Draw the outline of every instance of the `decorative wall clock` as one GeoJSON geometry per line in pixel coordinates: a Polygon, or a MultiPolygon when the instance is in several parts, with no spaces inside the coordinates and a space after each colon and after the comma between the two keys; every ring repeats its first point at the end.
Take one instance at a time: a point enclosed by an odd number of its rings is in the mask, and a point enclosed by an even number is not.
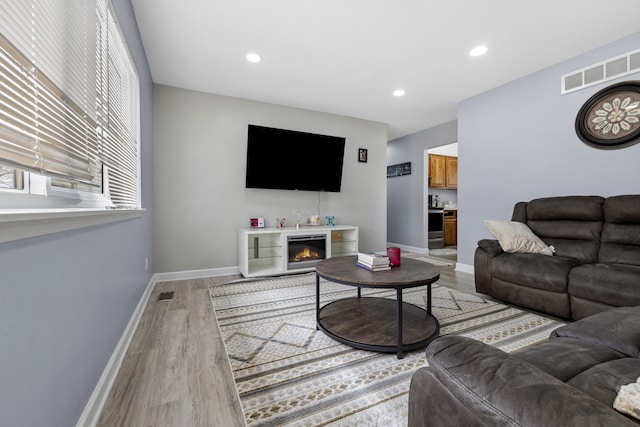
{"type": "Polygon", "coordinates": [[[627,147],[636,143],[640,142],[640,81],[629,81],[608,86],[595,94],[587,100],[578,113],[575,124],[576,132],[579,138],[586,144],[599,149],[617,149],[627,147]]]}

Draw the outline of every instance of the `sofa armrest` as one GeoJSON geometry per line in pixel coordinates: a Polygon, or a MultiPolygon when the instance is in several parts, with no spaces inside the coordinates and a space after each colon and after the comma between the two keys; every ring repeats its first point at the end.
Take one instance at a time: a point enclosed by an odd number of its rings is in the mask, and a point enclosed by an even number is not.
{"type": "Polygon", "coordinates": [[[557,427],[593,425],[595,419],[599,425],[638,426],[633,421],[585,394],[546,373],[525,361],[481,342],[461,336],[444,336],[433,341],[427,349],[428,368],[422,368],[415,373],[409,389],[409,427],[451,425],[486,426],[511,426],[516,425],[557,427]]]}
{"type": "Polygon", "coordinates": [[[497,240],[484,239],[479,241],[474,256],[474,277],[477,292],[483,293],[488,295],[492,295],[491,278],[491,259],[499,254],[503,253],[502,249],[497,240]]]}
{"type": "Polygon", "coordinates": [[[499,240],[487,239],[483,239],[478,241],[478,247],[482,249],[487,253],[490,258],[492,258],[504,252],[498,241],[499,240]]]}

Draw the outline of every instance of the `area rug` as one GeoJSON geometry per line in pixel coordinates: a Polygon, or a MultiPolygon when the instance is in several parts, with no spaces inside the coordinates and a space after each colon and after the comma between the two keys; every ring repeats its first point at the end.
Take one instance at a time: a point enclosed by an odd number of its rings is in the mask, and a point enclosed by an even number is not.
{"type": "MultiPolygon", "coordinates": [[[[407,352],[402,360],[395,355],[357,350],[337,342],[315,328],[315,273],[297,275],[255,280],[243,280],[208,287],[223,337],[248,426],[405,426],[407,422],[408,392],[411,375],[420,367],[427,365],[423,349],[407,352]]],[[[550,332],[561,323],[508,306],[433,284],[433,313],[442,325],[440,335],[457,334],[471,337],[510,352],[546,340],[550,332]]],[[[339,298],[355,296],[355,288],[322,280],[321,285],[321,305],[339,298]]],[[[425,307],[426,287],[404,290],[403,301],[425,307]]],[[[363,289],[363,296],[371,296],[395,298],[395,291],[363,289]]]]}

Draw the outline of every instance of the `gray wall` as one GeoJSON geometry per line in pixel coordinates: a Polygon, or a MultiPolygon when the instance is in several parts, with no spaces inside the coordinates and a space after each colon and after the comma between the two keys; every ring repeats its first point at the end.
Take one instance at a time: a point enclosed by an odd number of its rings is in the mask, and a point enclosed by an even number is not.
{"type": "Polygon", "coordinates": [[[292,212],[299,209],[303,215],[316,214],[320,204],[320,215],[335,215],[338,224],[359,226],[361,250],[384,250],[386,242],[386,124],[180,89],[156,84],[154,98],[155,150],[154,155],[156,195],[155,202],[156,272],[169,272],[238,267],[238,229],[248,227],[250,217],[265,217],[266,227],[273,227],[276,217],[286,217],[288,227],[293,224],[292,212]],[[346,137],[342,187],[341,193],[323,193],[302,191],[245,189],[247,124],[251,124],[346,137]],[[360,164],[357,160],[358,148],[368,148],[368,162],[360,164]]]}
{"type": "Polygon", "coordinates": [[[391,141],[387,145],[388,165],[412,162],[412,174],[403,176],[387,178],[387,242],[426,251],[427,245],[425,211],[425,195],[427,190],[425,176],[425,150],[457,141],[457,121],[453,121],[391,141]]]}
{"type": "Polygon", "coordinates": [[[459,161],[459,204],[458,235],[459,262],[472,266],[474,250],[479,239],[492,237],[483,224],[484,219],[509,220],[515,202],[540,197],[566,195],[597,195],[636,194],[640,192],[640,145],[618,150],[600,150],[588,147],[577,138],[574,128],[576,114],[586,100],[600,89],[619,81],[640,79],[638,73],[565,95],[560,95],[560,76],[564,74],[638,48],[640,44],[640,32],[631,36],[581,55],[526,77],[461,102],[458,111],[459,161]]]}
{"type": "Polygon", "coordinates": [[[152,268],[147,272],[144,268],[145,256],[152,262],[153,249],[152,116],[152,82],[129,0],[113,0],[115,9],[141,78],[142,144],[142,202],[147,211],[142,218],[7,243],[0,245],[0,395],[0,426],[72,426],[77,422],[151,277],[152,268]]]}

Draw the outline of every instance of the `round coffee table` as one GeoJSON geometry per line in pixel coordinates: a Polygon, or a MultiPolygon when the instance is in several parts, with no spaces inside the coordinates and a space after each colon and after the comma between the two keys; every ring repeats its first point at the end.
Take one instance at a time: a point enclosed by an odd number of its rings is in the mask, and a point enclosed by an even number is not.
{"type": "Polygon", "coordinates": [[[397,353],[398,360],[403,357],[403,352],[424,347],[439,334],[439,322],[431,313],[431,285],[440,278],[440,269],[426,262],[407,258],[401,259],[401,265],[386,271],[372,272],[356,265],[357,256],[342,256],[326,259],[316,264],[316,315],[317,327],[335,340],[355,348],[380,352],[397,353]],[[320,307],[320,278],[345,285],[357,287],[357,296],[337,300],[320,307]],[[427,286],[427,310],[402,301],[402,290],[421,286],[427,286]],[[361,297],[361,288],[396,289],[396,299],[376,297],[361,297]]]}

